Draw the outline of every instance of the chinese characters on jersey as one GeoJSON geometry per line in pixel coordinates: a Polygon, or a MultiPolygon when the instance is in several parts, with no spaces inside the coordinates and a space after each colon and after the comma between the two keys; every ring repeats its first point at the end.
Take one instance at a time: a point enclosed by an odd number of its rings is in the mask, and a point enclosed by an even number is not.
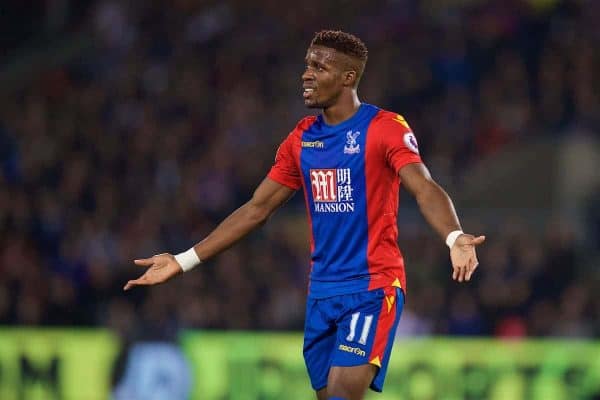
{"type": "Polygon", "coordinates": [[[354,203],[352,181],[350,168],[342,168],[340,169],[310,169],[310,176],[313,198],[313,203],[315,212],[353,212],[355,207],[354,203]]]}

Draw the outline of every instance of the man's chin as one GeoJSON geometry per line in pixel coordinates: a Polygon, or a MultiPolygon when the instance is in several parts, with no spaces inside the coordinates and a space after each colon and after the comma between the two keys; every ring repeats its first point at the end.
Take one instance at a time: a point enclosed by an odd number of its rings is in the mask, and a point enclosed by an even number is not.
{"type": "Polygon", "coordinates": [[[305,101],[305,106],[310,109],[314,109],[323,108],[322,105],[316,102],[309,101],[305,101]]]}

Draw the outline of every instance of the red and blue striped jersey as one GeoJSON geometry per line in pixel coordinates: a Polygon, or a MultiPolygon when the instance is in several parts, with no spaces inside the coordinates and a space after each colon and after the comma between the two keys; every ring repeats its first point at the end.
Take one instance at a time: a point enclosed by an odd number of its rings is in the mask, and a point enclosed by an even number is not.
{"type": "Polygon", "coordinates": [[[315,299],[391,286],[406,287],[403,257],[397,244],[398,231],[397,218],[400,179],[397,172],[407,164],[421,162],[415,137],[404,118],[397,114],[363,103],[351,118],[337,125],[327,125],[321,116],[302,119],[279,147],[274,164],[268,175],[270,179],[296,190],[303,188],[311,236],[311,265],[309,295],[315,299]]]}

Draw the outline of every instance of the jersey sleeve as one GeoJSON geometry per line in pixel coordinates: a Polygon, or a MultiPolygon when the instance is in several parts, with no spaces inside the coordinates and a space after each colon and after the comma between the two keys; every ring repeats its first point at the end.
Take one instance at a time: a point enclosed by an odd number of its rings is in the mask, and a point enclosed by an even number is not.
{"type": "Polygon", "coordinates": [[[381,122],[383,151],[385,155],[386,161],[391,168],[397,173],[401,168],[410,163],[422,163],[419,153],[418,144],[415,136],[408,124],[402,116],[398,114],[392,114],[392,116],[385,118],[381,122]]]}
{"type": "Polygon", "coordinates": [[[267,176],[271,179],[283,185],[295,190],[300,189],[302,185],[301,176],[294,152],[294,145],[297,141],[293,131],[280,145],[275,156],[275,161],[267,176]]]}

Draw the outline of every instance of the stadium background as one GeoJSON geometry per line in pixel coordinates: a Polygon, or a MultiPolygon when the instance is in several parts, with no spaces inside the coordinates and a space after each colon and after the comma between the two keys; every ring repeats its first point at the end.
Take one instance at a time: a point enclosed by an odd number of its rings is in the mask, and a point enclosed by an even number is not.
{"type": "MultiPolygon", "coordinates": [[[[307,390],[297,336],[260,336],[302,330],[307,273],[308,239],[302,196],[297,196],[260,231],[190,274],[159,287],[122,292],[123,283],[141,273],[130,261],[160,251],[181,252],[210,231],[224,216],[247,200],[271,165],[278,144],[304,114],[300,79],[306,47],[316,30],[336,27],[359,35],[369,47],[369,63],[358,93],[362,100],[403,114],[416,133],[424,161],[455,201],[465,229],[489,237],[479,251],[480,267],[472,283],[459,285],[451,280],[447,249],[424,222],[410,196],[401,193],[400,244],[406,259],[409,291],[394,357],[393,398],[470,398],[600,398],[600,351],[597,339],[600,334],[600,51],[600,3],[592,0],[423,1],[399,0],[304,2],[292,5],[279,1],[105,1],[31,0],[0,5],[0,325],[0,398],[106,398],[108,391],[123,386],[140,343],[172,343],[182,350],[191,369],[189,380],[178,383],[199,398],[273,398],[286,384],[307,390]],[[496,354],[513,354],[510,376],[520,378],[490,392],[489,386],[502,380],[492,358],[478,364],[470,358],[485,348],[496,354]],[[458,349],[465,365],[478,365],[474,373],[460,372],[470,383],[457,387],[443,377],[450,349],[458,349]],[[440,355],[417,361],[413,379],[400,374],[403,354],[423,354],[421,342],[440,349],[440,355]],[[241,373],[236,376],[232,367],[210,375],[206,363],[233,357],[226,349],[245,348],[234,356],[241,373]],[[538,394],[531,371],[560,370],[560,379],[538,394]],[[228,388],[203,397],[196,382],[207,374],[228,388]],[[273,376],[268,363],[289,358],[290,379],[273,376]],[[69,364],[69,350],[96,353],[97,369],[82,360],[69,364]],[[81,375],[94,377],[104,394],[85,391],[76,384],[81,375]],[[263,394],[245,372],[266,369],[263,394]],[[579,351],[557,355],[555,363],[543,354],[583,345],[579,351]],[[271,340],[289,352],[266,357],[271,340]],[[504,352],[505,337],[525,347],[504,352]]],[[[185,398],[187,393],[158,395],[154,398],[185,398]]],[[[136,399],[133,389],[121,398],[136,399]]]]}

